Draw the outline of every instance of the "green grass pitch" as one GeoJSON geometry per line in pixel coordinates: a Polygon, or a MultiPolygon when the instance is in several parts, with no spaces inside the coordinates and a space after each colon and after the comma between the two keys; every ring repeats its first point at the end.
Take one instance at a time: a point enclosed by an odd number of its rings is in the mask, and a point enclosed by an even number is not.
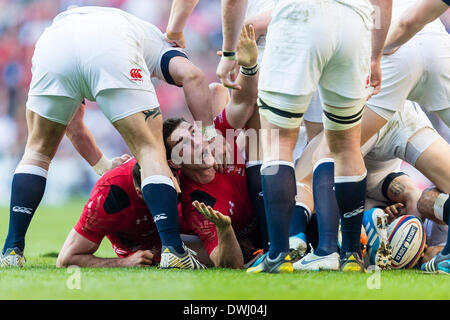
{"type": "MultiPolygon", "coordinates": [[[[164,300],[175,299],[255,300],[276,299],[401,299],[450,299],[450,277],[443,275],[425,275],[416,270],[406,271],[387,271],[376,274],[345,274],[336,272],[300,273],[277,275],[266,274],[252,275],[240,270],[213,269],[196,271],[162,270],[155,268],[102,269],[79,269],[80,289],[70,289],[71,278],[74,274],[65,269],[57,269],[55,265],[56,257],[68,233],[77,221],[84,204],[81,200],[60,208],[40,207],[32,222],[26,240],[26,248],[27,266],[22,269],[0,269],[0,299],[160,299],[164,300]]],[[[8,208],[0,208],[0,241],[2,246],[7,232],[9,216],[8,208]]],[[[98,253],[102,257],[115,257],[110,244],[105,238],[98,253]]]]}

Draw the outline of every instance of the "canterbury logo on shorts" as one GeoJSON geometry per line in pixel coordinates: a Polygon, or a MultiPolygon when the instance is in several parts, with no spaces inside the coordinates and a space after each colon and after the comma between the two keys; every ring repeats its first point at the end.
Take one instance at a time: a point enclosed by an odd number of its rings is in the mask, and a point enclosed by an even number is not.
{"type": "Polygon", "coordinates": [[[31,215],[33,212],[34,211],[30,208],[22,207],[18,206],[14,206],[12,209],[13,212],[29,214],[31,215]]]}
{"type": "Polygon", "coordinates": [[[134,68],[130,70],[130,72],[131,80],[140,81],[142,81],[142,77],[143,78],[141,74],[142,70],[140,69],[134,68]]]}

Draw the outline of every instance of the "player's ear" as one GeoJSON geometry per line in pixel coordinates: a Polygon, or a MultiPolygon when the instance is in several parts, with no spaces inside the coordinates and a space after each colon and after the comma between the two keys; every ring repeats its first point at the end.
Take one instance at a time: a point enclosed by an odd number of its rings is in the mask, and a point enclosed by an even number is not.
{"type": "Polygon", "coordinates": [[[140,199],[144,199],[142,191],[140,187],[135,187],[136,192],[138,196],[140,199]]]}
{"type": "Polygon", "coordinates": [[[168,164],[171,169],[173,169],[177,170],[181,169],[181,164],[179,165],[175,164],[172,160],[168,160],[168,164]]]}

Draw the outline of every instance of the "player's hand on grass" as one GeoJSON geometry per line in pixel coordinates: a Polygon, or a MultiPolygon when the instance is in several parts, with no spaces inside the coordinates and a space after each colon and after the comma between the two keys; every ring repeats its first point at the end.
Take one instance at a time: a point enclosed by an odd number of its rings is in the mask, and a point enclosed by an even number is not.
{"type": "Polygon", "coordinates": [[[125,268],[126,267],[143,267],[152,265],[154,256],[152,252],[149,250],[139,250],[137,251],[131,255],[123,259],[125,268]]]}
{"type": "Polygon", "coordinates": [[[384,209],[384,212],[389,215],[387,219],[389,224],[390,223],[398,217],[403,214],[405,206],[401,203],[396,203],[396,204],[388,206],[384,209]]]}
{"type": "Polygon", "coordinates": [[[236,54],[237,54],[238,64],[245,67],[251,67],[255,66],[257,62],[258,52],[257,46],[255,38],[255,31],[253,25],[249,24],[251,25],[243,26],[241,31],[236,54]]]}
{"type": "Polygon", "coordinates": [[[192,203],[196,210],[200,213],[207,219],[214,224],[217,228],[224,229],[228,228],[231,224],[231,218],[228,216],[224,215],[218,211],[215,210],[209,206],[206,206],[202,201],[201,203],[196,200],[192,203]]]}
{"type": "Polygon", "coordinates": [[[373,89],[368,98],[369,99],[373,96],[379,93],[381,88],[382,74],[380,63],[380,60],[376,60],[371,62],[371,68],[370,85],[373,89]]]}
{"type": "Polygon", "coordinates": [[[112,165],[111,169],[113,169],[121,165],[130,159],[131,159],[131,156],[127,154],[123,154],[122,156],[113,158],[112,161],[112,165]]]}
{"type": "Polygon", "coordinates": [[[174,47],[185,48],[186,46],[186,44],[184,34],[183,32],[173,32],[169,30],[167,30],[164,36],[165,36],[165,40],[169,43],[174,47]]]}

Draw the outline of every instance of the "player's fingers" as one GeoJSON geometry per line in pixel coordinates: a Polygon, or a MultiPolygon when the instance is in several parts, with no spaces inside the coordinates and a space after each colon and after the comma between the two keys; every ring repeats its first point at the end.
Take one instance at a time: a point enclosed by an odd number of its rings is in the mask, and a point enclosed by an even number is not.
{"type": "Polygon", "coordinates": [[[217,51],[217,55],[221,57],[223,55],[222,51],[217,51]]]}
{"type": "Polygon", "coordinates": [[[249,35],[250,39],[254,41],[255,39],[255,31],[253,25],[250,24],[249,27],[249,35]]]}
{"type": "Polygon", "coordinates": [[[149,250],[145,250],[142,252],[142,256],[146,259],[152,260],[154,256],[152,252],[149,250]]]}
{"type": "Polygon", "coordinates": [[[211,216],[208,209],[207,209],[206,205],[202,202],[201,204],[200,202],[200,208],[201,206],[202,213],[205,217],[210,218],[211,216]]]}
{"type": "Polygon", "coordinates": [[[125,162],[126,161],[132,158],[131,157],[131,156],[127,154],[123,154],[120,158],[125,162]]]}
{"type": "Polygon", "coordinates": [[[241,28],[241,31],[239,35],[239,41],[243,41],[245,38],[245,26],[244,24],[241,28]]]}
{"type": "Polygon", "coordinates": [[[249,37],[248,36],[247,28],[245,24],[242,26],[242,32],[244,40],[248,40],[249,37]]]}
{"type": "Polygon", "coordinates": [[[200,214],[201,212],[201,210],[199,202],[196,200],[193,202],[192,203],[192,204],[196,209],[200,214]]]}

